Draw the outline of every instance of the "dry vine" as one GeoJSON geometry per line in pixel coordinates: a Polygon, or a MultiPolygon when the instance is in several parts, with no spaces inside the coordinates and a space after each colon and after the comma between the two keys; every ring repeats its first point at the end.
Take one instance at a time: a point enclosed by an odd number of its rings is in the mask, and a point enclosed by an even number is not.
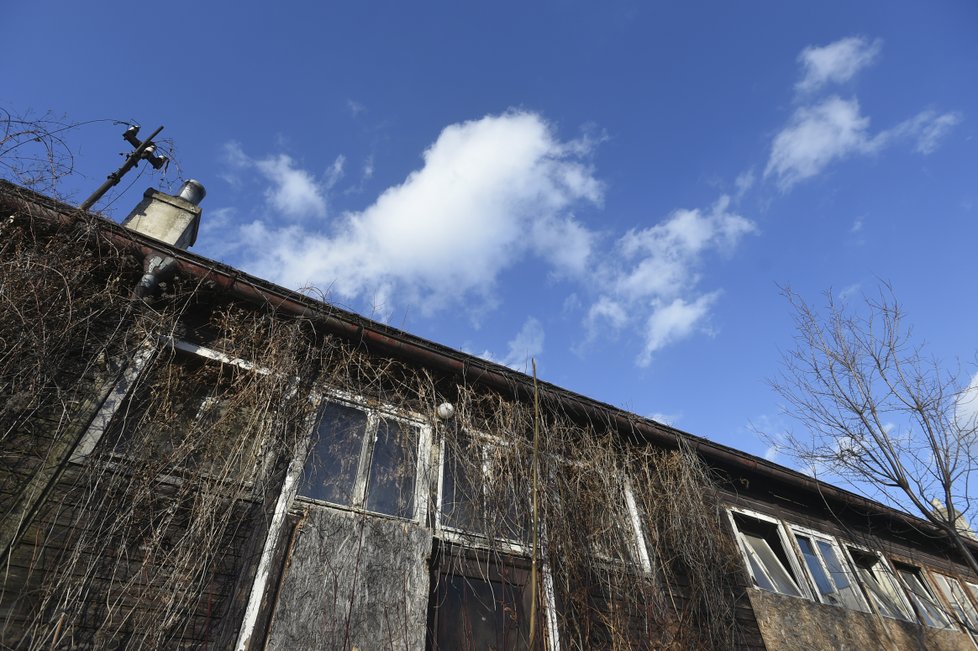
{"type": "MultiPolygon", "coordinates": [[[[5,222],[0,257],[0,464],[0,510],[5,526],[31,520],[7,559],[0,596],[0,646],[7,648],[200,648],[218,639],[235,613],[234,597],[254,566],[256,533],[267,530],[268,505],[280,489],[288,461],[304,448],[315,410],[309,393],[322,386],[426,415],[445,399],[456,405],[455,418],[436,432],[452,493],[443,495],[440,524],[462,533],[436,548],[442,568],[430,593],[436,600],[451,569],[473,563],[472,547],[480,549],[475,565],[513,578],[525,559],[530,534],[533,412],[529,404],[410,365],[317,333],[313,323],[240,306],[201,284],[179,279],[152,308],[130,298],[139,274],[139,262],[107,244],[94,225],[47,233],[26,219],[5,222]],[[157,350],[94,450],[80,462],[52,465],[82,434],[77,422],[147,344],[157,350]],[[232,358],[256,361],[262,371],[188,357],[165,343],[168,335],[202,342],[232,358]],[[23,509],[39,486],[48,491],[35,514],[23,509]]],[[[722,523],[714,482],[694,454],[684,449],[668,451],[626,440],[632,433],[613,431],[607,423],[583,423],[544,400],[539,444],[538,531],[541,559],[557,609],[555,620],[564,649],[727,649],[736,645],[734,577],[738,558],[722,523]],[[636,515],[649,556],[645,568],[634,526],[636,515]],[[626,484],[636,497],[634,511],[625,502],[626,484]]],[[[349,623],[337,627],[338,644],[349,643],[349,623]]],[[[519,621],[509,643],[527,643],[519,621]]],[[[404,477],[380,478],[402,487],[404,477]]]]}

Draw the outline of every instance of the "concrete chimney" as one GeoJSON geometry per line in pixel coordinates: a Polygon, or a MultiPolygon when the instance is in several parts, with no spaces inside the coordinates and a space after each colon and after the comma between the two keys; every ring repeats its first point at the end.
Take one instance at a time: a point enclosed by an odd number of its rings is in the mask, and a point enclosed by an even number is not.
{"type": "Polygon", "coordinates": [[[177,196],[169,195],[151,188],[145,191],[143,200],[139,203],[124,221],[123,225],[135,231],[183,249],[187,249],[195,243],[202,211],[198,205],[205,195],[204,186],[197,181],[192,179],[185,182],[177,196]]]}

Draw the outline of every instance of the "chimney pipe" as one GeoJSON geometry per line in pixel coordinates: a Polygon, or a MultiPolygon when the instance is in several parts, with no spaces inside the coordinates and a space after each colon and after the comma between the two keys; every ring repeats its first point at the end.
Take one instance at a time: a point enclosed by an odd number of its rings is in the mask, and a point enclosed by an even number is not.
{"type": "Polygon", "coordinates": [[[183,199],[196,206],[201,202],[206,195],[206,191],[203,185],[198,181],[194,179],[187,179],[179,191],[178,196],[183,199]]]}

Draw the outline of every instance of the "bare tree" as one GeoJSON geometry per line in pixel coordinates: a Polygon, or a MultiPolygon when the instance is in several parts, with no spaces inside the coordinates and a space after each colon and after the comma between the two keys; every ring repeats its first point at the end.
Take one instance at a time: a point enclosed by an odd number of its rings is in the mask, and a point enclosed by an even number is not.
{"type": "MultiPolygon", "coordinates": [[[[74,176],[74,185],[87,185],[86,177],[76,169],[74,151],[77,146],[78,129],[95,125],[132,126],[132,122],[106,118],[81,121],[76,121],[48,112],[42,115],[28,111],[16,113],[0,106],[0,177],[44,194],[63,200],[69,200],[62,190],[62,182],[74,176]]],[[[128,185],[98,201],[103,212],[121,196],[148,170],[158,171],[159,180],[165,187],[172,188],[182,176],[182,170],[175,157],[173,140],[157,137],[153,142],[156,146],[154,158],[167,161],[165,165],[141,165],[138,174],[132,177],[128,185]]],[[[131,151],[121,151],[120,156],[128,157],[131,151]]],[[[111,140],[106,139],[106,146],[110,147],[111,140]]]]}
{"type": "Polygon", "coordinates": [[[79,125],[49,113],[39,116],[28,114],[16,115],[0,106],[0,177],[6,177],[19,184],[47,194],[55,194],[59,180],[74,172],[74,159],[71,149],[64,139],[64,133],[79,125]]]}
{"type": "Polygon", "coordinates": [[[869,496],[920,514],[943,533],[977,575],[978,563],[963,537],[973,536],[965,518],[973,516],[970,492],[978,435],[975,404],[977,390],[968,384],[968,376],[929,357],[914,339],[890,285],[882,285],[877,296],[865,298],[860,310],[827,294],[824,313],[815,309],[790,290],[782,291],[794,309],[796,328],[796,348],[784,354],[781,374],[771,385],[786,402],[785,412],[803,425],[806,434],[788,433],[777,438],[778,447],[810,468],[814,474],[833,474],[869,496]]]}

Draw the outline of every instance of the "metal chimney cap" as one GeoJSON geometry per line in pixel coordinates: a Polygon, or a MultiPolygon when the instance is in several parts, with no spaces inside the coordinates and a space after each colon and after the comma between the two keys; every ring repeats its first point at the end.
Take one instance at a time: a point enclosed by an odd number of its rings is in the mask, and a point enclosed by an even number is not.
{"type": "Polygon", "coordinates": [[[203,185],[198,181],[194,179],[187,179],[184,183],[180,190],[178,196],[183,199],[194,205],[198,205],[206,195],[206,191],[203,185]]]}

